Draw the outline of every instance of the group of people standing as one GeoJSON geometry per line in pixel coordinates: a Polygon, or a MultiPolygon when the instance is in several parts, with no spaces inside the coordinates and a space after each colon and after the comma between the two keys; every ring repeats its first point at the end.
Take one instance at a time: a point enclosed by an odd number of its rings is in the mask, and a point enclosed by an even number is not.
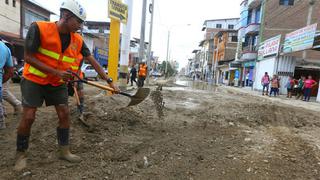
{"type": "MultiPolygon", "coordinates": [[[[145,61],[142,61],[139,65],[138,73],[137,70],[135,67],[135,65],[132,65],[129,76],[130,76],[131,87],[132,85],[133,87],[133,82],[135,82],[136,83],[138,87],[142,87],[144,86],[144,82],[146,78],[148,72],[148,68],[145,61]],[[136,80],[138,74],[138,83],[136,80]]],[[[129,81],[128,82],[129,84],[129,81]]]]}
{"type": "MultiPolygon", "coordinates": [[[[304,101],[310,101],[310,99],[313,87],[317,86],[317,81],[313,80],[311,75],[307,76],[309,77],[302,76],[298,79],[294,79],[294,77],[290,75],[285,87],[287,90],[287,98],[292,98],[292,93],[296,94],[296,99],[300,99],[304,101]]],[[[261,81],[262,87],[263,85],[262,95],[267,95],[271,96],[273,93],[275,97],[276,96],[279,95],[280,82],[280,78],[276,75],[273,75],[272,79],[271,80],[267,72],[264,73],[266,74],[262,77],[261,81]],[[270,93],[271,94],[268,93],[270,84],[271,84],[270,93]]]]}

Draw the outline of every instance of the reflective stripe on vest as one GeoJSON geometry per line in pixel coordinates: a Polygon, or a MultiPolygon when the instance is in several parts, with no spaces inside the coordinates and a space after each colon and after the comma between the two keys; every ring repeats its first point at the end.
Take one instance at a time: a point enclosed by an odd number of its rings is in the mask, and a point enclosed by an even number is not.
{"type": "Polygon", "coordinates": [[[30,65],[29,70],[29,72],[35,75],[40,77],[45,78],[47,77],[47,75],[39,70],[30,65]]]}
{"type": "MultiPolygon", "coordinates": [[[[59,60],[60,56],[59,54],[53,51],[48,50],[41,47],[39,47],[38,52],[42,54],[57,60],[59,60]]],[[[71,58],[67,56],[63,56],[62,61],[65,62],[69,63],[73,63],[77,60],[75,58],[71,58]]]]}
{"type": "Polygon", "coordinates": [[[71,69],[76,71],[80,69],[79,68],[78,66],[71,66],[71,69]]]}

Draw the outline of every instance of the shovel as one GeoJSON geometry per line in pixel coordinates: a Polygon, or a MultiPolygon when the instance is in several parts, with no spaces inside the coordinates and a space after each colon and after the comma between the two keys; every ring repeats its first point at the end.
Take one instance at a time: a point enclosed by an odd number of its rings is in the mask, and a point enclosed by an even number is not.
{"type": "MultiPolygon", "coordinates": [[[[123,92],[119,92],[120,95],[122,95],[126,96],[130,98],[130,103],[127,105],[130,106],[136,105],[140,103],[149,95],[150,91],[150,89],[148,88],[138,88],[137,92],[134,95],[123,92]]],[[[85,83],[89,85],[91,85],[98,88],[112,92],[114,92],[116,91],[112,88],[108,86],[103,85],[95,82],[86,80],[79,77],[79,75],[73,72],[72,71],[72,75],[73,75],[78,79],[79,79],[78,81],[85,83]]]]}

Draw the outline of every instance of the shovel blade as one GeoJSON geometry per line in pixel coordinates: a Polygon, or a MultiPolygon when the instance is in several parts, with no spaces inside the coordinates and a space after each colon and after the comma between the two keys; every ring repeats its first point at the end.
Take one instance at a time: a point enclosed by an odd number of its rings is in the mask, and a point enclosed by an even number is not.
{"type": "Polygon", "coordinates": [[[128,96],[130,99],[130,103],[127,105],[130,106],[136,105],[140,103],[147,98],[150,92],[150,89],[148,88],[138,88],[137,92],[134,95],[128,96]]]}

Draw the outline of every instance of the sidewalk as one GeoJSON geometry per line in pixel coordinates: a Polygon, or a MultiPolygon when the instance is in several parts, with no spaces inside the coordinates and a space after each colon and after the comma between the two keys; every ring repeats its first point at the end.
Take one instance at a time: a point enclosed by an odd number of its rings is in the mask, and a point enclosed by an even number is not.
{"type": "Polygon", "coordinates": [[[220,88],[223,88],[233,90],[238,92],[243,93],[262,98],[267,99],[275,103],[280,103],[291,106],[298,107],[310,110],[316,111],[320,111],[320,103],[315,101],[315,100],[314,96],[310,101],[311,102],[307,102],[300,100],[296,100],[294,95],[292,98],[286,98],[286,95],[281,95],[276,97],[262,96],[261,93],[262,92],[250,90],[252,89],[250,88],[243,88],[227,86],[220,86],[220,88]]]}

